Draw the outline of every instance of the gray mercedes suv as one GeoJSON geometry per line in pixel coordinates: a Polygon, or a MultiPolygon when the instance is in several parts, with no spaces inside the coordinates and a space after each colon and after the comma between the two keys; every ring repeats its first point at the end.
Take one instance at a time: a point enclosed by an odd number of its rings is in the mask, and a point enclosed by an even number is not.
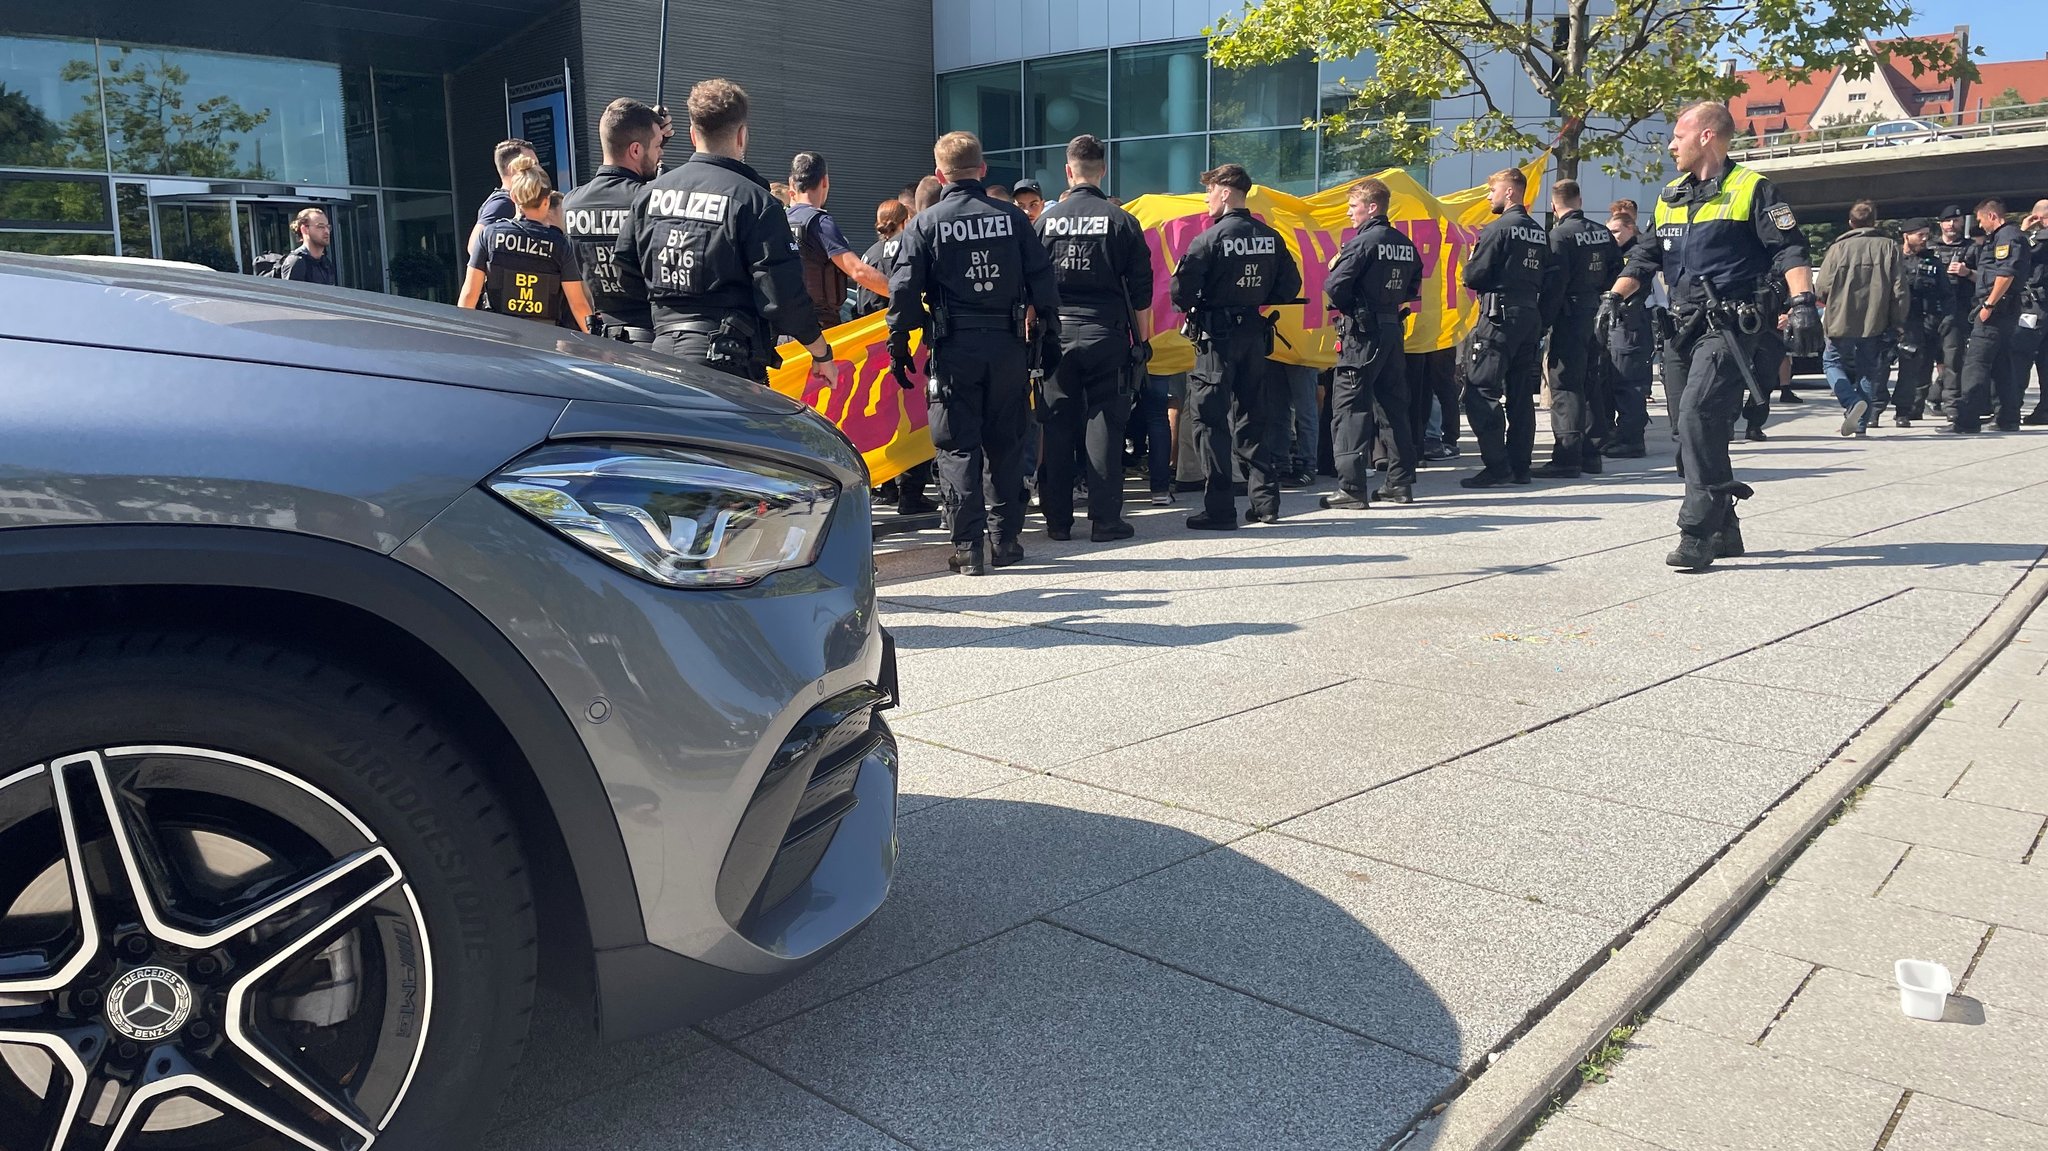
{"type": "Polygon", "coordinates": [[[138,265],[0,256],[0,1137],[6,1148],[452,1148],[472,1145],[524,1044],[536,978],[586,998],[607,1038],[674,1028],[738,1005],[814,963],[871,917],[888,890],[895,854],[896,747],[880,713],[894,701],[894,654],[876,615],[869,500],[862,460],[836,429],[780,395],[554,328],[369,294],[138,265]]]}

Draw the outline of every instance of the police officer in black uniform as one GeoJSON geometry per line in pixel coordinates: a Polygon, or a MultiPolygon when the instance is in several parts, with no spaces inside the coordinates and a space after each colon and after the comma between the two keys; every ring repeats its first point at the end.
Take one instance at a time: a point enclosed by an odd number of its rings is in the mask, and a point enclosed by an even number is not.
{"type": "Polygon", "coordinates": [[[792,236],[798,247],[805,287],[821,329],[838,325],[850,282],[863,290],[886,295],[889,282],[881,272],[853,253],[849,242],[825,207],[830,191],[830,175],[825,157],[814,151],[798,152],[791,160],[789,186],[794,199],[787,212],[792,236]]]}
{"type": "Polygon", "coordinates": [[[526,154],[513,159],[503,185],[517,213],[511,218],[492,221],[483,228],[469,261],[469,270],[457,304],[585,331],[592,311],[582,285],[577,257],[569,239],[549,219],[553,190],[535,158],[526,154]]]}
{"type": "MultiPolygon", "coordinates": [[[[1644,439],[1648,423],[1647,401],[1651,387],[1651,366],[1656,346],[1648,304],[1648,292],[1631,297],[1626,303],[1596,311],[1596,338],[1606,358],[1614,416],[1611,437],[1601,451],[1606,458],[1643,458],[1647,453],[1644,439]]],[[[1635,248],[1646,241],[1634,213],[1617,208],[1611,215],[1607,226],[1616,239],[1615,268],[1623,267],[1635,248]]]]}
{"type": "Polygon", "coordinates": [[[1675,120],[1670,150],[1682,175],[1667,184],[1655,210],[1655,240],[1634,251],[1613,289],[1618,298],[1634,296],[1661,269],[1670,290],[1674,353],[1665,363],[1683,377],[1676,414],[1685,492],[1678,518],[1680,544],[1665,560],[1670,566],[1692,570],[1706,569],[1716,557],[1742,554],[1742,544],[1731,504],[1747,487],[1734,481],[1728,449],[1735,421],[1753,384],[1766,390],[1774,381],[1754,377],[1755,341],[1767,319],[1760,303],[1774,268],[1785,276],[1792,293],[1787,305],[1785,339],[1792,355],[1812,355],[1820,351],[1821,331],[1804,241],[1793,213],[1764,176],[1727,158],[1735,124],[1726,107],[1714,101],[1691,104],[1675,120]]]}
{"type": "Polygon", "coordinates": [[[1954,295],[1946,269],[1930,244],[1934,221],[1924,217],[1907,219],[1901,224],[1902,262],[1908,289],[1908,315],[1897,343],[1897,382],[1892,396],[1896,426],[1909,427],[1922,418],[1934,384],[1933,373],[1941,353],[1941,321],[1954,295]]]}
{"type": "Polygon", "coordinates": [[[1069,539],[1074,513],[1074,471],[1077,453],[1085,455],[1091,542],[1105,542],[1131,537],[1134,528],[1123,520],[1123,439],[1132,401],[1149,357],[1149,305],[1155,284],[1150,255],[1140,223],[1129,212],[1109,202],[1100,187],[1106,173],[1105,145],[1091,134],[1071,140],[1066,153],[1067,195],[1041,212],[1034,227],[1048,251],[1058,289],[1062,349],[1058,369],[1046,378],[1042,413],[1046,478],[1040,490],[1040,508],[1051,539],[1069,539]]]}
{"type": "Polygon", "coordinates": [[[937,204],[917,214],[905,229],[897,267],[892,274],[889,319],[891,360],[900,385],[911,387],[912,333],[923,329],[931,346],[928,363],[931,428],[954,549],[948,565],[962,574],[981,575],[990,559],[999,568],[1023,559],[1022,437],[1027,414],[1026,318],[1035,318],[1042,362],[1050,372],[1059,369],[1059,299],[1047,253],[1021,209],[989,199],[984,186],[987,169],[979,139],[967,132],[953,132],[939,138],[933,152],[945,189],[937,204]],[[995,519],[993,556],[984,550],[989,519],[995,519]],[[984,492],[983,467],[986,459],[992,491],[984,492]]]}
{"type": "Polygon", "coordinates": [[[1368,507],[1376,404],[1386,418],[1383,440],[1391,442],[1386,483],[1376,494],[1380,499],[1401,503],[1411,502],[1421,433],[1426,424],[1432,395],[1426,387],[1408,385],[1403,344],[1405,318],[1419,298],[1422,268],[1417,247],[1386,219],[1391,190],[1379,179],[1368,178],[1352,185],[1346,211],[1357,231],[1341,248],[1324,287],[1328,305],[1335,314],[1341,343],[1330,394],[1332,448],[1340,491],[1321,497],[1323,508],[1361,510],[1368,507]]]}
{"type": "Polygon", "coordinates": [[[1195,237],[1172,276],[1171,303],[1188,317],[1184,330],[1195,343],[1198,358],[1189,379],[1189,397],[1196,414],[1196,445],[1206,472],[1204,511],[1188,517],[1188,526],[1200,530],[1235,530],[1238,525],[1231,474],[1232,455],[1245,472],[1249,497],[1248,522],[1274,523],[1279,520],[1279,461],[1272,449],[1281,441],[1278,423],[1284,416],[1284,373],[1270,372],[1266,361],[1274,345],[1273,320],[1260,309],[1296,299],[1303,287],[1298,265],[1278,232],[1250,214],[1245,199],[1253,183],[1242,165],[1225,164],[1202,174],[1211,226],[1195,237]],[[1283,390],[1276,392],[1269,380],[1278,380],[1283,390]]]}
{"type": "Polygon", "coordinates": [[[1562,299],[1562,271],[1552,254],[1547,230],[1529,215],[1524,205],[1526,175],[1512,167],[1495,173],[1489,180],[1489,204],[1499,218],[1483,228],[1463,271],[1463,286],[1482,295],[1479,319],[1466,347],[1464,405],[1485,465],[1479,473],[1460,482],[1463,488],[1481,488],[1530,482],[1534,437],[1535,402],[1540,385],[1540,344],[1543,331],[1562,299]]]}
{"type": "Polygon", "coordinates": [[[1934,407],[1937,413],[1953,421],[1961,390],[1965,348],[1972,324],[1970,305],[1973,295],[1974,269],[1979,241],[1967,233],[1967,216],[1959,205],[1949,205],[1939,215],[1940,238],[1932,245],[1936,258],[1944,267],[1951,295],[1940,320],[1941,377],[1935,393],[1934,407]]]}
{"type": "Polygon", "coordinates": [[[1552,368],[1551,420],[1555,444],[1551,460],[1533,474],[1549,478],[1575,478],[1583,472],[1601,472],[1601,445],[1593,438],[1594,413],[1607,402],[1600,385],[1607,377],[1591,363],[1595,350],[1595,327],[1600,300],[1619,273],[1616,242],[1609,228],[1584,216],[1581,188],[1575,180],[1559,180],[1552,186],[1551,203],[1555,217],[1549,229],[1550,246],[1562,276],[1562,305],[1550,334],[1549,361],[1552,368]]]}
{"type": "Polygon", "coordinates": [[[833,359],[803,285],[801,267],[782,204],[770,193],[767,182],[743,160],[748,140],[746,93],[730,80],[714,79],[697,83],[689,97],[690,134],[696,151],[686,163],[655,178],[636,198],[622,223],[616,248],[621,295],[649,302],[656,350],[765,385],[777,334],[790,336],[812,353],[812,372],[825,387],[834,381],[826,367],[833,359]]]}
{"type": "Polygon", "coordinates": [[[2016,393],[2012,348],[2020,310],[2018,288],[2029,276],[2029,246],[2017,225],[2006,220],[2003,202],[1992,198],[1977,205],[1975,216],[1983,237],[1977,256],[1970,316],[1972,324],[1964,355],[1962,394],[1947,431],[1962,434],[1978,433],[1986,416],[1995,415],[1999,431],[2018,431],[2020,398],[2016,393]]]}
{"type": "Polygon", "coordinates": [[[2048,425],[2048,198],[2035,203],[2025,223],[2029,252],[2029,275],[2021,285],[2021,307],[2014,343],[2014,366],[2016,394],[2023,398],[2030,379],[2038,372],[2041,389],[2034,408],[2021,422],[2028,426],[2048,425]]]}
{"type": "Polygon", "coordinates": [[[651,347],[654,337],[648,301],[624,294],[616,261],[617,237],[622,223],[646,182],[657,174],[665,145],[673,130],[667,118],[655,109],[632,97],[620,97],[607,106],[601,118],[599,132],[604,162],[589,181],[576,188],[564,201],[565,230],[577,251],[586,290],[596,313],[593,331],[608,338],[651,347]]]}

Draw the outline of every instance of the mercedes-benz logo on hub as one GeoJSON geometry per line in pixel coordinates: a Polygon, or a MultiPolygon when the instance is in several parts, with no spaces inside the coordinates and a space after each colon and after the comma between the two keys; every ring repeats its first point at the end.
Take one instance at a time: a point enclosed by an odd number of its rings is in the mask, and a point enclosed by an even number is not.
{"type": "Polygon", "coordinates": [[[133,969],[116,981],[107,996],[107,1019],[116,1031],[130,1039],[145,1042],[161,1039],[177,1031],[188,1020],[193,1002],[189,984],[178,974],[164,967],[151,966],[133,969]]]}

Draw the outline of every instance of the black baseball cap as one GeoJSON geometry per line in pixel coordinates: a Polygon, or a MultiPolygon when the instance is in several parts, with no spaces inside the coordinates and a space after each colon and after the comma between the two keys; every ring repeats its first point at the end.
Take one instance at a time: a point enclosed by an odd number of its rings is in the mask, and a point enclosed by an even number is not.
{"type": "Polygon", "coordinates": [[[1219,185],[1248,193],[1253,186],[1251,178],[1243,166],[1233,163],[1227,163],[1203,173],[1200,178],[1201,185],[1219,185]]]}
{"type": "Polygon", "coordinates": [[[1930,231],[1934,226],[1934,221],[1926,217],[1912,217],[1901,222],[1900,229],[1902,234],[1918,231],[1930,231]]]}
{"type": "Polygon", "coordinates": [[[1965,218],[1966,214],[1960,206],[1952,204],[1944,208],[1939,215],[1940,220],[1958,219],[1965,218]]]}
{"type": "Polygon", "coordinates": [[[1011,186],[1011,192],[1013,196],[1025,193],[1037,194],[1042,200],[1044,196],[1040,183],[1034,179],[1026,179],[1017,182],[1011,186]]]}

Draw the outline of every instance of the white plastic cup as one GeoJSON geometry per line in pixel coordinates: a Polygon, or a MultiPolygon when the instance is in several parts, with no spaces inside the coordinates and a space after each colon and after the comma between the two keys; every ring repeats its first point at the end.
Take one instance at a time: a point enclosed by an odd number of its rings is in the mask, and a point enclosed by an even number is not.
{"type": "Polygon", "coordinates": [[[1902,959],[1895,962],[1895,977],[1899,986],[1902,1012],[1910,1018],[1938,1022],[1944,1017],[1946,1001],[1954,986],[1951,974],[1944,965],[1927,961],[1902,959]]]}

